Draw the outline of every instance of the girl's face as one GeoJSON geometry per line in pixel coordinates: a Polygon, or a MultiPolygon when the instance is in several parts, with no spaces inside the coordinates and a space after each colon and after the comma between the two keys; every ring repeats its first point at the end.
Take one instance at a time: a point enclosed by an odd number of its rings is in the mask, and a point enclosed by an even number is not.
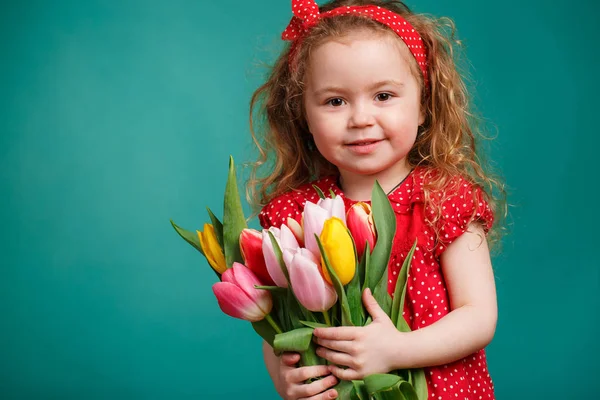
{"type": "Polygon", "coordinates": [[[425,120],[420,108],[420,87],[411,70],[411,54],[400,38],[395,38],[390,35],[375,35],[365,30],[345,37],[343,41],[329,41],[314,49],[308,61],[304,105],[309,128],[319,152],[330,162],[338,167],[344,180],[351,179],[352,175],[371,175],[376,179],[404,176],[409,170],[407,156],[416,139],[418,126],[425,120]]]}

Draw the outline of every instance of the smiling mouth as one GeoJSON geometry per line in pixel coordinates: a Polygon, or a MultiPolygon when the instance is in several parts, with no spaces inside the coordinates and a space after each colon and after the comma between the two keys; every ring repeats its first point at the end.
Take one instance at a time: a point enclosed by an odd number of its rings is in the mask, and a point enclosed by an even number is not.
{"type": "Polygon", "coordinates": [[[358,141],[347,144],[350,146],[364,146],[376,143],[382,140],[366,140],[362,141],[358,141]]]}

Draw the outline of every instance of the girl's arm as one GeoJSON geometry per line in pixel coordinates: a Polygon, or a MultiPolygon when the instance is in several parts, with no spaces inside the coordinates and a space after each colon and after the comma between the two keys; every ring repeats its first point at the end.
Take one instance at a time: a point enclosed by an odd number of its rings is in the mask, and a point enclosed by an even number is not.
{"type": "MultiPolygon", "coordinates": [[[[280,362],[279,358],[274,354],[273,350],[269,344],[265,341],[263,341],[263,346],[262,346],[264,362],[268,373],[271,379],[275,385],[279,382],[279,368],[280,362]]],[[[279,391],[279,388],[276,387],[276,390],[279,391]]]]}
{"type": "Polygon", "coordinates": [[[451,312],[430,326],[402,335],[393,347],[395,364],[394,368],[409,368],[442,365],[465,357],[483,348],[490,343],[494,335],[497,319],[497,305],[495,284],[488,246],[483,229],[478,223],[469,224],[468,230],[449,245],[442,255],[440,261],[449,296],[451,312]]]}

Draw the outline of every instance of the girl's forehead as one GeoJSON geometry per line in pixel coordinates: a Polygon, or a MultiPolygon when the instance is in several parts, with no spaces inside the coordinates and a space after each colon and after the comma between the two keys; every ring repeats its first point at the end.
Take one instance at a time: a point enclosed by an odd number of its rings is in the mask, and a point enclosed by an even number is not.
{"type": "Polygon", "coordinates": [[[314,44],[308,53],[307,63],[310,63],[312,56],[325,46],[334,43],[351,47],[353,43],[369,41],[374,47],[378,44],[388,45],[385,49],[390,52],[399,53],[406,62],[417,65],[416,61],[410,51],[406,44],[398,35],[391,31],[375,30],[367,28],[361,28],[344,33],[343,35],[327,37],[314,44]]]}
{"type": "Polygon", "coordinates": [[[413,65],[418,68],[417,64],[405,43],[397,35],[363,30],[363,32],[353,32],[346,35],[327,39],[312,48],[306,61],[307,68],[306,72],[310,74],[311,72],[341,69],[350,65],[363,64],[373,69],[382,66],[392,64],[402,69],[413,71],[413,65]]]}

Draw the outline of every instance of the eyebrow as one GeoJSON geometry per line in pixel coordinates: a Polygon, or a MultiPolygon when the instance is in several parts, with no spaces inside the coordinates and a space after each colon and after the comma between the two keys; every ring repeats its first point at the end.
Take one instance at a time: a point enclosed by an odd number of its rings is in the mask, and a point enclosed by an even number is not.
{"type": "MultiPolygon", "coordinates": [[[[375,90],[384,86],[392,86],[403,87],[405,84],[397,80],[385,80],[376,82],[369,86],[367,90],[375,90]]],[[[318,96],[331,92],[344,92],[343,88],[335,86],[327,86],[322,88],[315,91],[313,95],[318,96]]]]}

